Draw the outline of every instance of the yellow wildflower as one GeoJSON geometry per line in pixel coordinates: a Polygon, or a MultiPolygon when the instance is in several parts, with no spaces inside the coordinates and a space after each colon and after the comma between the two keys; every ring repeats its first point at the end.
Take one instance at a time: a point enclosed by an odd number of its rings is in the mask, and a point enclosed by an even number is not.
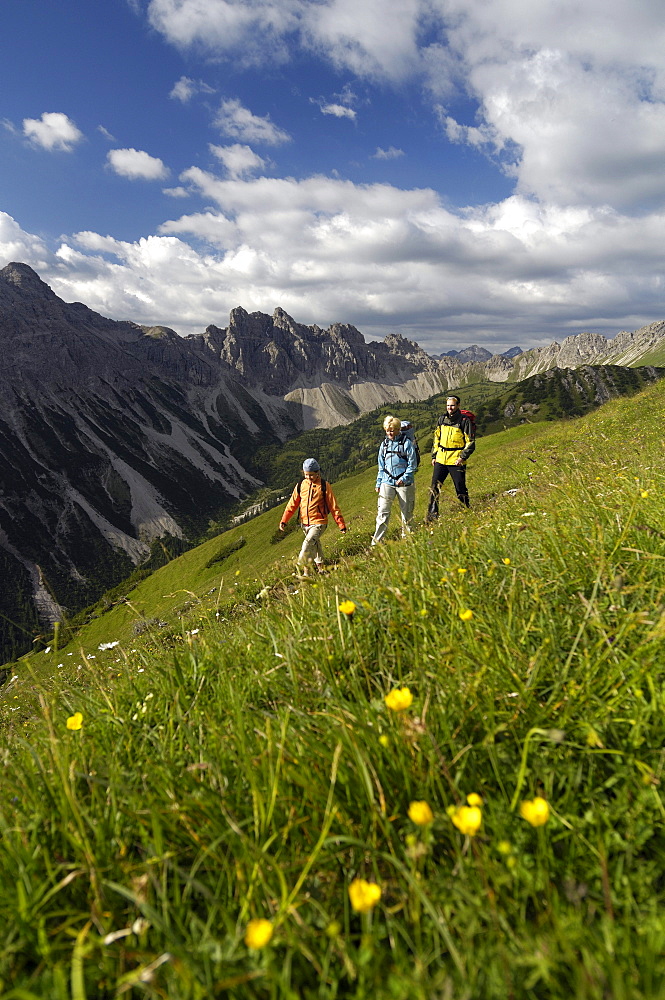
{"type": "Polygon", "coordinates": [[[503,558],[503,561],[504,565],[508,566],[512,563],[511,562],[510,558],[506,557],[507,558],[503,558]]]}
{"type": "Polygon", "coordinates": [[[262,949],[269,943],[273,936],[274,930],[273,924],[269,920],[260,918],[250,920],[247,926],[244,940],[246,947],[256,950],[262,949]]]}
{"type": "Polygon", "coordinates": [[[547,822],[550,816],[550,808],[548,802],[540,796],[536,796],[533,800],[524,800],[520,805],[520,816],[535,827],[542,826],[547,822]]]}
{"type": "Polygon", "coordinates": [[[481,809],[477,806],[460,806],[451,814],[451,819],[456,828],[462,833],[469,836],[475,836],[481,826],[482,820],[482,814],[481,809]]]}
{"type": "Polygon", "coordinates": [[[641,491],[641,496],[642,498],[646,498],[649,496],[649,492],[648,490],[645,490],[641,491]]]}
{"type": "Polygon", "coordinates": [[[479,794],[475,793],[469,793],[466,798],[468,805],[478,807],[482,806],[483,802],[482,798],[479,794]]]}
{"type": "Polygon", "coordinates": [[[413,696],[408,687],[394,688],[389,694],[385,696],[385,705],[392,711],[399,712],[409,708],[413,700],[413,696]]]}
{"type": "Polygon", "coordinates": [[[382,747],[387,748],[390,743],[389,737],[385,734],[381,734],[379,737],[379,742],[382,747]]]}
{"type": "Polygon", "coordinates": [[[513,850],[511,843],[507,840],[502,840],[497,843],[497,848],[500,854],[505,855],[512,854],[513,850]]]}
{"type": "Polygon", "coordinates": [[[81,712],[76,712],[71,716],[67,718],[66,726],[68,730],[77,731],[82,728],[83,716],[81,712]]]}
{"type": "Polygon", "coordinates": [[[418,826],[426,826],[432,823],[434,819],[434,815],[428,803],[423,800],[418,801],[413,801],[409,804],[408,811],[408,815],[411,821],[418,826]]]}
{"type": "Polygon", "coordinates": [[[352,617],[356,609],[356,606],[354,602],[350,600],[345,600],[339,604],[339,610],[348,617],[352,617]]]}
{"type": "Polygon", "coordinates": [[[465,568],[459,567],[457,571],[460,574],[465,574],[467,571],[467,569],[465,568]]]}
{"type": "Polygon", "coordinates": [[[348,887],[348,891],[351,904],[354,911],[360,913],[365,913],[370,911],[376,906],[380,899],[382,892],[380,887],[375,883],[370,883],[363,879],[354,879],[348,887]]]}
{"type": "Polygon", "coordinates": [[[469,609],[464,609],[459,612],[459,616],[462,621],[470,621],[473,617],[473,611],[469,609]]]}

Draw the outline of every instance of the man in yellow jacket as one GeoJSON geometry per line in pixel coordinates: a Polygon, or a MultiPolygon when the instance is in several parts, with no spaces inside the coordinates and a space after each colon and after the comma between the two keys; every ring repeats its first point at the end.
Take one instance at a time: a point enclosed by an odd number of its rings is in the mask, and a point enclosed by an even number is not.
{"type": "Polygon", "coordinates": [[[441,485],[449,474],[453,482],[458,499],[464,506],[469,507],[469,499],[466,483],[466,461],[475,448],[475,434],[472,420],[460,411],[458,396],[453,395],[447,398],[446,407],[447,412],[440,420],[434,434],[432,453],[433,471],[427,517],[428,522],[435,519],[439,516],[438,502],[441,485]]]}
{"type": "Polygon", "coordinates": [[[341,532],[345,533],[347,529],[330,484],[321,478],[319,464],[315,458],[308,458],[303,464],[303,477],[296,486],[282,516],[279,529],[284,532],[287,523],[295,512],[299,510],[301,526],[305,535],[297,563],[302,566],[302,574],[306,576],[313,561],[318,570],[322,572],[324,557],[319,538],[328,526],[328,513],[332,515],[341,532]]]}

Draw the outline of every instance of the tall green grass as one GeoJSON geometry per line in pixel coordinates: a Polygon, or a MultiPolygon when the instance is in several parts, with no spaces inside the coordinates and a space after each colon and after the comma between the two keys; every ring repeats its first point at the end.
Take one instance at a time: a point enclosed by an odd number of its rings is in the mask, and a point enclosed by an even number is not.
{"type": "MultiPolygon", "coordinates": [[[[0,800],[0,998],[207,997],[392,1000],[554,998],[644,1000],[665,994],[664,820],[661,786],[664,759],[665,511],[662,459],[663,387],[655,386],[636,398],[618,401],[577,422],[521,428],[496,437],[469,477],[474,504],[468,512],[447,499],[439,524],[367,552],[373,497],[353,510],[356,552],[337,550],[338,569],[310,584],[289,576],[297,538],[281,561],[251,562],[262,590],[234,575],[268,526],[242,525],[247,544],[224,560],[225,576],[212,593],[194,590],[178,636],[153,627],[144,645],[107,630],[110,649],[68,650],[46,680],[36,672],[37,656],[23,663],[0,705],[5,742],[0,800]],[[471,794],[482,797],[482,822],[474,836],[460,832],[451,818],[471,794]],[[354,912],[348,890],[357,878],[380,886],[380,899],[364,913],[354,912]],[[548,802],[549,820],[536,828],[520,815],[520,804],[537,796],[548,802]],[[253,949],[245,941],[250,920],[268,920],[271,940],[253,949]],[[425,801],[434,822],[420,827],[408,817],[410,803],[425,801]],[[406,687],[414,700],[401,711],[390,711],[385,696],[406,687]],[[76,712],[83,716],[80,730],[66,728],[76,712]]],[[[214,553],[214,539],[179,565],[203,567],[214,553]]],[[[177,571],[178,559],[139,586],[177,571]]]]}

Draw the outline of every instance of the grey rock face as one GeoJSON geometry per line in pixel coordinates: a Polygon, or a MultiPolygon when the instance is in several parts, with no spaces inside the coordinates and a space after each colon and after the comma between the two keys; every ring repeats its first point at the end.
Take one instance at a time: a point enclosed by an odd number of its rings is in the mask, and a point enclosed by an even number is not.
{"type": "Polygon", "coordinates": [[[0,546],[13,565],[22,566],[41,617],[53,619],[53,606],[44,614],[43,587],[72,612],[90,602],[149,554],[151,541],[159,536],[189,536],[205,528],[209,517],[251,492],[258,484],[234,454],[252,434],[276,441],[299,428],[298,414],[283,399],[266,404],[244,386],[235,371],[192,339],[182,339],[170,330],[109,321],[78,303],[65,304],[24,264],[11,264],[0,272],[0,546]]]}
{"type": "Polygon", "coordinates": [[[487,361],[492,357],[492,353],[484,348],[478,347],[477,345],[473,345],[458,352],[456,360],[464,363],[471,362],[482,362],[487,361]]]}
{"type": "Polygon", "coordinates": [[[548,346],[523,352],[515,358],[512,378],[520,380],[529,376],[555,368],[578,367],[584,364],[609,364],[625,366],[632,366],[640,363],[641,359],[648,359],[652,352],[660,350],[665,358],[665,321],[657,321],[630,333],[624,331],[609,340],[601,335],[586,332],[566,338],[561,344],[554,342],[548,346]]]}
{"type": "Polygon", "coordinates": [[[337,323],[324,330],[317,326],[304,326],[297,323],[281,309],[276,309],[272,317],[261,313],[248,314],[240,307],[231,312],[229,327],[224,329],[214,326],[208,327],[202,341],[210,351],[242,375],[246,382],[272,395],[283,396],[299,388],[308,388],[330,382],[349,388],[359,381],[404,381],[423,370],[436,371],[436,363],[414,343],[396,335],[389,335],[383,343],[366,343],[361,333],[353,326],[337,323]]]}

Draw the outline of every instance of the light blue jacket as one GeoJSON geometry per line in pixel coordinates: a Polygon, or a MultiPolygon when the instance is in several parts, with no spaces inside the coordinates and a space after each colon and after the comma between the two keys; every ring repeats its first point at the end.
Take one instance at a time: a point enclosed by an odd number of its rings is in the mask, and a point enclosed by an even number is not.
{"type": "Polygon", "coordinates": [[[417,457],[413,443],[403,432],[392,441],[387,436],[381,445],[378,454],[378,471],[376,487],[385,484],[395,486],[400,479],[403,485],[411,485],[414,481],[413,476],[417,468],[417,457]]]}

